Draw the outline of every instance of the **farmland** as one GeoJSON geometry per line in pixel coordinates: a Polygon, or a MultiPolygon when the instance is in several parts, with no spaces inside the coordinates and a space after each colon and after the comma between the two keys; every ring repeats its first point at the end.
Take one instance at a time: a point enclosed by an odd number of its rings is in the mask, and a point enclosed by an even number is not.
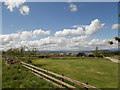
{"type": "Polygon", "coordinates": [[[110,62],[109,60],[101,58],[91,58],[86,57],[82,58],[78,58],[76,59],[64,58],[63,59],[61,58],[57,59],[53,58],[38,59],[32,60],[32,64],[37,66],[38,67],[44,68],[51,71],[55,72],[59,74],[64,74],[64,75],[76,80],[86,83],[88,83],[93,86],[100,88],[117,88],[118,86],[118,64],[116,63],[110,62]]]}

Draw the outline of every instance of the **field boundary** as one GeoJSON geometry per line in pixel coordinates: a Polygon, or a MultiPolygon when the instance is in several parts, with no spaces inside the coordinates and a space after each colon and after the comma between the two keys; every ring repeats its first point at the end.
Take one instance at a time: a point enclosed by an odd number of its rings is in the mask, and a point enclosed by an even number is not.
{"type": "Polygon", "coordinates": [[[34,72],[30,71],[30,72],[39,77],[42,79],[43,79],[57,86],[61,88],[65,88],[64,87],[51,81],[50,80],[45,78],[34,72]]]}
{"type": "Polygon", "coordinates": [[[24,65],[23,66],[31,70],[35,73],[36,73],[40,74],[44,76],[57,82],[62,84],[63,85],[64,85],[70,88],[76,88],[73,86],[68,84],[57,79],[48,75],[34,69],[24,65]]]}
{"type": "Polygon", "coordinates": [[[76,80],[70,78],[63,75],[60,75],[58,74],[44,69],[36,67],[36,66],[23,62],[20,63],[26,68],[30,70],[31,70],[32,73],[41,78],[42,78],[47,81],[52,83],[57,86],[61,88],[62,88],[64,87],[58,84],[61,84],[69,88],[76,88],[76,87],[65,82],[63,81],[66,80],[75,84],[83,87],[87,89],[90,88],[96,90],[101,90],[93,86],[89,85],[85,83],[80,82],[76,80]],[[52,77],[53,76],[53,75],[60,78],[62,78],[62,80],[60,80],[54,77],[52,77]],[[55,82],[53,82],[51,81],[53,80],[59,83],[56,84],[55,82]],[[49,75],[50,73],[52,76],[49,75]],[[46,77],[48,78],[45,78],[46,77]]]}

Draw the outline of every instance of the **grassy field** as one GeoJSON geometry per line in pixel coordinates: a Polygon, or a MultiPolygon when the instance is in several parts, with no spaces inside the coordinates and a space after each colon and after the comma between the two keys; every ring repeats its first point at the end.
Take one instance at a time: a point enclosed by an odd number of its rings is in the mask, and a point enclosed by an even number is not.
{"type": "Polygon", "coordinates": [[[76,80],[78,80],[85,83],[89,83],[89,84],[99,88],[117,88],[118,86],[118,64],[102,58],[85,58],[71,59],[73,58],[69,59],[66,58],[62,59],[58,59],[44,58],[46,59],[42,59],[32,60],[32,64],[33,64],[37,66],[42,68],[46,68],[46,69],[60,74],[64,74],[64,75],[76,80]]]}
{"type": "Polygon", "coordinates": [[[49,83],[46,81],[42,79],[41,79],[38,77],[29,72],[27,69],[22,66],[18,64],[10,65],[6,65],[4,61],[3,60],[2,75],[2,88],[56,88],[56,86],[55,86],[50,83],[49,83]]]}

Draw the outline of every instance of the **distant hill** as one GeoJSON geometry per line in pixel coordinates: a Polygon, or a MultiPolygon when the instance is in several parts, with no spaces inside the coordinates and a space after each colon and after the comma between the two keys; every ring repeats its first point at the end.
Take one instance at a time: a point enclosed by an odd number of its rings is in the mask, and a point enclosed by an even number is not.
{"type": "MultiPolygon", "coordinates": [[[[54,54],[65,53],[80,53],[78,52],[85,53],[91,53],[95,50],[85,51],[66,51],[62,50],[64,51],[38,51],[38,52],[43,54],[47,54],[50,53],[48,54],[53,53],[53,54],[56,53],[54,54]]],[[[98,51],[107,52],[114,51],[118,51],[118,49],[111,49],[109,50],[100,50],[98,51]]]]}

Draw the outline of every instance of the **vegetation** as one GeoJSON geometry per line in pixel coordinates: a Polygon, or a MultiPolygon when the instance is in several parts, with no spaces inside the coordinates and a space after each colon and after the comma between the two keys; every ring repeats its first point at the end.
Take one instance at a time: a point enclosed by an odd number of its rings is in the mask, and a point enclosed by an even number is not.
{"type": "Polygon", "coordinates": [[[114,57],[112,58],[116,57],[119,57],[120,53],[120,51],[112,51],[110,52],[101,52],[100,51],[101,55],[108,57],[114,57]]]}
{"type": "Polygon", "coordinates": [[[6,65],[4,60],[3,59],[2,69],[3,73],[2,71],[3,78],[2,76],[2,87],[5,88],[53,88],[57,87],[51,84],[46,81],[45,81],[34,75],[21,65],[17,63],[18,64],[10,65],[6,65]]]}
{"type": "Polygon", "coordinates": [[[99,51],[97,46],[95,50],[93,53],[95,57],[102,57],[101,53],[99,51]]]}
{"type": "MultiPolygon", "coordinates": [[[[79,82],[89,83],[89,84],[98,88],[117,88],[118,80],[118,68],[117,63],[110,62],[109,60],[102,58],[98,58],[101,56],[117,56],[119,52],[101,52],[97,49],[99,48],[97,46],[94,54],[97,57],[76,57],[76,55],[68,55],[59,56],[59,55],[51,57],[47,57],[41,58],[41,55],[37,53],[35,49],[26,52],[22,49],[24,48],[18,49],[11,49],[5,52],[3,52],[3,56],[6,56],[13,59],[14,60],[20,62],[18,61],[23,61],[28,63],[36,65],[38,67],[46,68],[47,69],[51,71],[55,72],[59,74],[64,74],[64,75],[76,80],[81,81],[79,82]],[[40,59],[39,57],[40,55],[40,59]]],[[[3,88],[49,88],[56,87],[49,83],[35,76],[26,69],[23,67],[18,63],[11,65],[5,64],[5,62],[3,59],[3,79],[2,77],[3,83],[3,88]]]]}
{"type": "Polygon", "coordinates": [[[51,71],[61,74],[65,74],[64,75],[76,80],[78,80],[82,82],[86,83],[88,82],[89,84],[99,88],[117,88],[118,82],[118,67],[117,63],[109,62],[111,61],[101,58],[93,58],[87,57],[83,57],[76,60],[77,59],[70,59],[64,58],[63,60],[61,59],[50,59],[52,58],[44,59],[44,58],[42,59],[32,60],[32,64],[33,64],[39,67],[44,68],[51,71]]]}
{"type": "Polygon", "coordinates": [[[108,44],[112,45],[113,43],[113,41],[108,41],[108,44]]]}
{"type": "Polygon", "coordinates": [[[120,13],[118,15],[120,18],[120,13]]]}
{"type": "Polygon", "coordinates": [[[0,90],[2,87],[2,61],[0,57],[0,90]]]}
{"type": "MultiPolygon", "coordinates": [[[[118,43],[120,42],[120,38],[118,37],[114,37],[115,40],[119,42],[118,43]]],[[[114,44],[113,41],[108,41],[108,44],[113,45],[114,44]]]]}
{"type": "Polygon", "coordinates": [[[111,56],[111,58],[120,60],[120,55],[113,55],[115,56],[111,56]]]}
{"type": "Polygon", "coordinates": [[[120,38],[118,37],[114,37],[115,40],[119,42],[120,42],[120,38]]]}

